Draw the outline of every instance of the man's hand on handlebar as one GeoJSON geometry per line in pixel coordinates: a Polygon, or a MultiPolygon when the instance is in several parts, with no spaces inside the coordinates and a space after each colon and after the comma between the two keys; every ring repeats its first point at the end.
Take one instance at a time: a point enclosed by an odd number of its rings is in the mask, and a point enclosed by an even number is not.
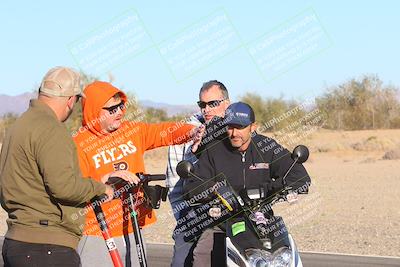
{"type": "MultiPolygon", "coordinates": [[[[131,172],[123,170],[119,170],[119,171],[110,172],[102,177],[101,180],[102,183],[106,183],[110,177],[118,177],[127,182],[131,184],[137,184],[141,181],[140,180],[136,175],[131,172]]],[[[105,193],[107,196],[107,198],[105,202],[108,202],[115,198],[114,193],[115,188],[113,186],[106,184],[106,189],[105,193]]]]}
{"type": "Polygon", "coordinates": [[[137,184],[141,181],[140,180],[134,173],[128,171],[122,170],[118,170],[120,171],[115,171],[107,174],[102,177],[101,180],[102,183],[106,183],[110,177],[118,177],[126,181],[131,184],[137,184]]]}
{"type": "Polygon", "coordinates": [[[114,190],[111,186],[106,184],[105,187],[106,185],[106,189],[105,194],[107,195],[107,199],[103,202],[108,202],[112,200],[113,200],[114,196],[114,190]]]}
{"type": "MultiPolygon", "coordinates": [[[[121,195],[121,189],[126,190],[125,185],[128,183],[132,185],[134,184],[137,185],[140,183],[146,184],[150,181],[156,181],[165,180],[166,176],[163,174],[150,175],[141,173],[133,174],[132,172],[126,171],[120,170],[122,171],[117,171],[109,173],[105,175],[101,178],[101,182],[106,184],[106,189],[104,193],[100,198],[103,202],[108,202],[115,198],[119,198],[121,195]]],[[[140,190],[135,194],[143,194],[140,190]]],[[[145,195],[141,195],[142,197],[145,195]]]]}

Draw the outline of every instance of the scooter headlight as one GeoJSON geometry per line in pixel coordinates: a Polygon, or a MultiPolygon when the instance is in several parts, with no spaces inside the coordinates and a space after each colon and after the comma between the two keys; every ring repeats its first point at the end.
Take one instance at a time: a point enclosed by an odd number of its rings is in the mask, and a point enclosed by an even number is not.
{"type": "Polygon", "coordinates": [[[288,267],[291,265],[292,261],[292,251],[288,248],[281,248],[279,249],[273,253],[272,258],[272,264],[269,266],[272,267],[288,267]]]}
{"type": "Polygon", "coordinates": [[[292,251],[288,248],[280,248],[272,254],[264,250],[256,249],[248,249],[245,253],[248,261],[251,267],[290,267],[292,262],[292,251]]]}
{"type": "Polygon", "coordinates": [[[271,265],[271,255],[269,252],[258,249],[249,249],[245,252],[246,256],[246,257],[251,267],[270,267],[271,265]]]}

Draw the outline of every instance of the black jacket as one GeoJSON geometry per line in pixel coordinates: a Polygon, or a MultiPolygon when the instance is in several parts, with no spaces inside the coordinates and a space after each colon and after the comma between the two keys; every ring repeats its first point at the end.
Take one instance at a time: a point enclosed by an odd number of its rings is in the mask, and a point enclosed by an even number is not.
{"type": "Polygon", "coordinates": [[[204,118],[199,118],[199,121],[205,125],[206,125],[206,129],[204,135],[198,148],[196,152],[194,153],[197,158],[200,158],[202,152],[206,150],[208,146],[215,142],[219,142],[227,137],[227,127],[224,122],[224,119],[220,117],[216,116],[214,116],[212,120],[210,122],[206,123],[205,124],[204,118]]]}
{"type": "MultiPolygon", "coordinates": [[[[208,189],[218,181],[226,179],[227,183],[238,193],[245,185],[247,189],[253,189],[258,188],[262,184],[273,184],[273,192],[268,192],[271,194],[283,188],[281,180],[293,162],[290,152],[272,139],[261,135],[255,134],[252,138],[251,143],[245,153],[241,153],[232,147],[228,137],[208,145],[206,150],[202,153],[199,159],[194,166],[194,173],[201,178],[205,180],[205,182],[193,177],[186,179],[184,185],[184,192],[188,199],[200,194],[208,189]]],[[[287,184],[294,190],[304,187],[303,193],[306,193],[311,179],[302,164],[296,164],[286,178],[287,184]]]]}

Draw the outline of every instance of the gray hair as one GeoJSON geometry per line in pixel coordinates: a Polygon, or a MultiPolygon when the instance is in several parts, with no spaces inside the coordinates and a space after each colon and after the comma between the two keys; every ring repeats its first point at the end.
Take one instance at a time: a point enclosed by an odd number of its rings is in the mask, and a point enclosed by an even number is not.
{"type": "Polygon", "coordinates": [[[207,91],[213,86],[218,86],[222,94],[224,99],[229,99],[229,94],[227,89],[223,83],[216,80],[210,80],[210,81],[203,83],[203,84],[200,90],[199,95],[199,99],[202,93],[207,91]]]}

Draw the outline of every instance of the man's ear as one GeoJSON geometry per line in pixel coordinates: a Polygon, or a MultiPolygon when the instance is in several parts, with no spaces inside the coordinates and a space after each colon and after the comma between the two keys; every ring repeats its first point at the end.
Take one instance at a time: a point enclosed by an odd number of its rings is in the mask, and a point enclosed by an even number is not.
{"type": "Polygon", "coordinates": [[[257,128],[257,123],[252,123],[250,128],[251,130],[251,132],[255,132],[257,128]]]}
{"type": "Polygon", "coordinates": [[[75,98],[76,97],[72,96],[68,98],[67,102],[67,106],[71,109],[74,107],[75,102],[75,98]]]}

